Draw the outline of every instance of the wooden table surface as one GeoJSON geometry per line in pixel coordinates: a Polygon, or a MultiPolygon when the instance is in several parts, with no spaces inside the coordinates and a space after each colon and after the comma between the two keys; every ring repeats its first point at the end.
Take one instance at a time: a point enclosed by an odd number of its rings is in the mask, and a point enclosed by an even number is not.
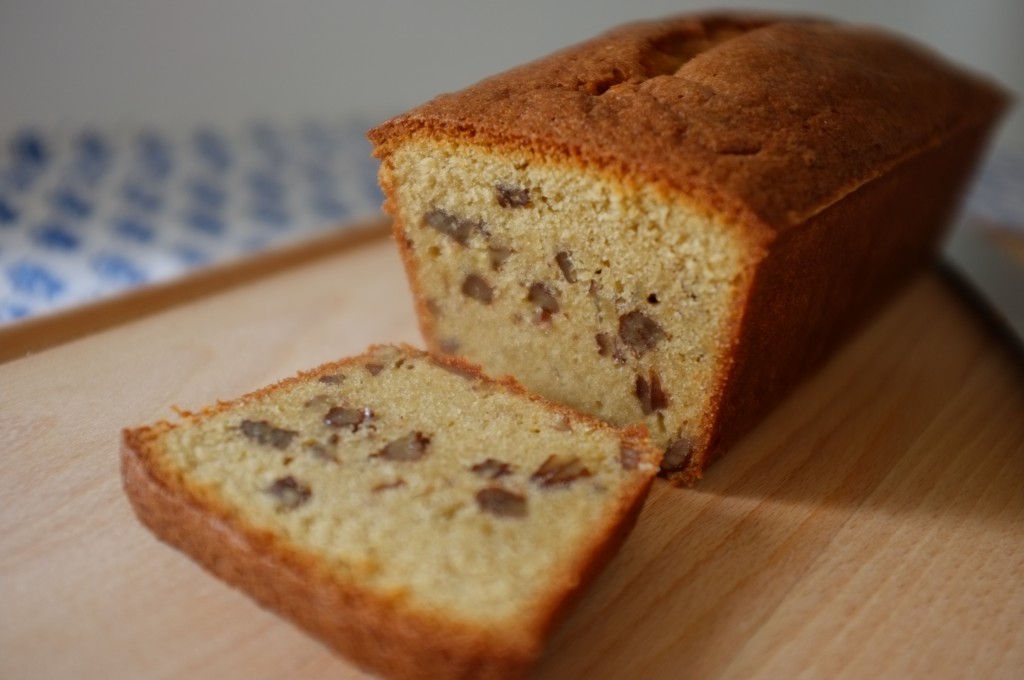
{"type": "MultiPolygon", "coordinates": [[[[866,329],[689,491],[657,483],[633,536],[554,636],[536,674],[541,678],[1024,678],[1024,364],[937,273],[919,278],[866,329]]],[[[0,366],[0,677],[13,679],[264,678],[362,678],[364,674],[156,540],[137,523],[121,490],[118,466],[119,429],[170,415],[172,405],[191,408],[241,393],[380,341],[420,342],[399,260],[389,240],[380,239],[325,254],[209,295],[188,295],[162,311],[129,321],[106,309],[107,329],[0,366]]],[[[0,346],[16,335],[0,332],[0,346]]]]}

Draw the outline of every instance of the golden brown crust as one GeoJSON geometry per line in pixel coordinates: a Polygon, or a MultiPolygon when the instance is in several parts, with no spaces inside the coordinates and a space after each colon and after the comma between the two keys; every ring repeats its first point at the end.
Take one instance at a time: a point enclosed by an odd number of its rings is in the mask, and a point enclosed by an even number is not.
{"type": "Polygon", "coordinates": [[[963,131],[942,148],[933,148],[899,166],[882,180],[873,181],[807,222],[803,229],[788,232],[773,246],[772,255],[763,261],[747,299],[745,313],[725,391],[720,400],[708,446],[676,480],[690,485],[715,458],[748,431],[804,377],[826,361],[836,346],[858,329],[890,296],[935,257],[937,230],[950,220],[959,196],[959,189],[971,173],[984,146],[988,126],[979,125],[963,131]],[[865,229],[864,224],[896,224],[901,228],[880,230],[865,229]],[[779,319],[799,319],[802,323],[780,323],[779,319]]]}
{"type": "Polygon", "coordinates": [[[961,129],[989,119],[1006,104],[1004,95],[988,83],[965,75],[918,47],[875,29],[767,16],[711,15],[634,24],[486,80],[453,95],[443,95],[370,131],[378,156],[384,159],[397,143],[419,134],[494,144],[513,144],[548,158],[573,158],[629,181],[645,181],[683,193],[754,231],[767,230],[763,237],[798,224],[915,152],[934,146],[961,129]]]}
{"type": "MultiPolygon", "coordinates": [[[[555,583],[545,602],[540,603],[535,617],[522,628],[500,632],[481,630],[438,613],[415,609],[400,599],[384,598],[323,566],[316,556],[299,549],[267,531],[257,530],[219,503],[214,495],[188,482],[180,472],[161,464],[160,437],[168,430],[231,408],[240,402],[272,395],[274,391],[356,362],[358,358],[324,365],[226,403],[220,402],[197,413],[185,413],[182,425],[161,422],[149,427],[123,430],[121,464],[125,491],[140,521],[162,540],[186,553],[210,572],[253,597],[259,604],[281,614],[357,664],[389,677],[417,679],[458,678],[519,678],[526,674],[540,652],[546,636],[585,585],[608,560],[633,526],[653,478],[648,475],[606,526],[603,539],[590,546],[570,576],[571,582],[555,583]]],[[[634,428],[621,433],[621,441],[641,453],[644,461],[656,466],[661,455],[649,445],[643,430],[634,428]]],[[[458,359],[435,358],[472,376],[480,376],[478,367],[458,359]]],[[[578,422],[581,418],[609,430],[613,429],[558,405],[557,410],[578,422]]],[[[512,378],[498,381],[511,391],[527,394],[512,378]]],[[[405,346],[406,352],[423,353],[405,346]]]]}
{"type": "MultiPolygon", "coordinates": [[[[747,242],[750,259],[734,309],[722,310],[736,330],[725,349],[710,407],[693,429],[692,453],[683,467],[668,474],[676,483],[693,484],[705,468],[783,398],[907,278],[932,256],[959,193],[1008,97],[991,83],[962,71],[928,51],[879,30],[792,17],[715,14],[633,24],[435,100],[387,122],[369,133],[383,164],[382,179],[389,183],[389,153],[414,136],[526,153],[542,163],[599,172],[627,187],[643,184],[660,188],[667,200],[716,217],[747,242]]],[[[415,291],[424,335],[434,348],[438,344],[420,291],[415,291]]],[[[403,233],[392,187],[384,186],[398,237],[403,233]]],[[[412,281],[417,280],[413,256],[403,247],[403,258],[412,281]]]]}

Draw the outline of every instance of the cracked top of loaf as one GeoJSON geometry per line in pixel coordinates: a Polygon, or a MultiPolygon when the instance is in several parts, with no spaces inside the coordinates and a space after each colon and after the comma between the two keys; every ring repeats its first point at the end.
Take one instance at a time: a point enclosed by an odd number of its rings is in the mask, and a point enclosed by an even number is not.
{"type": "Polygon", "coordinates": [[[652,182],[669,191],[682,191],[700,204],[755,227],[765,238],[805,220],[916,152],[941,143],[961,130],[988,124],[1001,113],[1007,98],[997,87],[954,66],[924,48],[877,29],[813,20],[723,14],[630,24],[547,57],[490,78],[457,93],[446,94],[385,123],[369,133],[381,158],[409,135],[423,134],[525,148],[550,160],[564,159],[598,166],[626,181],[652,182]]]}

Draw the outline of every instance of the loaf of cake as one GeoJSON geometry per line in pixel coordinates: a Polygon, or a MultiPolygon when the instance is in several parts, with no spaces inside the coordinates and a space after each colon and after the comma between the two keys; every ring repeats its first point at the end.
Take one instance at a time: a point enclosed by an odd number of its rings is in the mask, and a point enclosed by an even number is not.
{"type": "Polygon", "coordinates": [[[724,14],[633,24],[450,94],[383,123],[369,134],[381,163],[380,180],[415,298],[422,331],[432,351],[464,355],[493,375],[510,374],[541,395],[618,425],[645,423],[654,442],[665,450],[663,474],[688,484],[812,371],[907,279],[929,262],[1006,98],[997,87],[902,39],[874,29],[814,20],[724,14]]]}
{"type": "Polygon", "coordinates": [[[324,366],[226,404],[123,433],[122,468],[126,492],[140,520],[164,541],[186,553],[216,575],[292,621],[365,668],[394,678],[517,678],[527,672],[555,622],[629,532],[658,469],[661,455],[640,428],[622,430],[528,394],[512,380],[491,381],[463,361],[435,358],[406,347],[379,346],[360,357],[324,366]]]}

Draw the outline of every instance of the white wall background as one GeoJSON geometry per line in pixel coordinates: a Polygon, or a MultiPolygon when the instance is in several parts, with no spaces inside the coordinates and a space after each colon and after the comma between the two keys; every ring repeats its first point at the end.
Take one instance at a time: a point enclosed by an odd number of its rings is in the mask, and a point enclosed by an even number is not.
{"type": "MultiPolygon", "coordinates": [[[[362,113],[374,118],[409,108],[439,92],[457,89],[485,76],[592,35],[621,22],[701,8],[700,4],[683,0],[479,0],[475,2],[398,0],[354,1],[325,0],[0,0],[0,134],[23,125],[226,123],[256,118],[289,119],[362,113]]],[[[887,26],[917,38],[951,57],[995,77],[1020,96],[1024,96],[1024,0],[747,0],[746,7],[807,12],[887,26]]],[[[999,140],[1024,150],[1024,116],[1019,106],[999,140]]]]}

